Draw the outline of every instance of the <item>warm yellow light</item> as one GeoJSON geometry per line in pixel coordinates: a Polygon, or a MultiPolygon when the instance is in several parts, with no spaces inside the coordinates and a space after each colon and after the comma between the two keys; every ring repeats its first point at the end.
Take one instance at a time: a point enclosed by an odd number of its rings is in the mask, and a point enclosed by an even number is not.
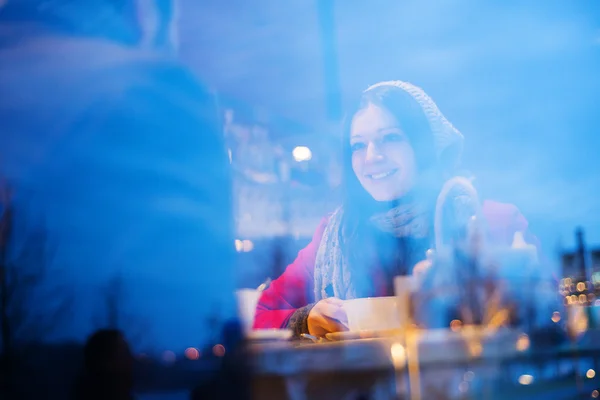
{"type": "Polygon", "coordinates": [[[587,296],[583,294],[579,295],[579,303],[581,304],[585,304],[587,301],[587,296]]]}
{"type": "Polygon", "coordinates": [[[454,332],[455,332],[459,331],[462,327],[462,322],[459,320],[452,320],[450,324],[450,329],[454,332]]]}
{"type": "Polygon", "coordinates": [[[595,374],[595,370],[591,369],[589,369],[586,373],[586,377],[590,379],[593,379],[594,378],[596,373],[595,374]]]}
{"type": "Polygon", "coordinates": [[[586,286],[584,282],[578,282],[576,287],[579,292],[583,292],[586,288],[586,286]]]}
{"type": "Polygon", "coordinates": [[[558,323],[561,319],[561,317],[560,312],[556,311],[554,311],[551,319],[554,323],[558,323]]]}
{"type": "Polygon", "coordinates": [[[518,382],[522,385],[530,385],[533,381],[534,379],[532,375],[524,374],[526,375],[522,375],[518,378],[518,382]]]}
{"type": "Polygon", "coordinates": [[[235,247],[237,252],[242,252],[244,247],[242,241],[238,239],[236,239],[235,242],[235,247]]]}
{"type": "Polygon", "coordinates": [[[481,343],[477,342],[473,342],[468,345],[468,348],[471,356],[474,357],[478,357],[482,354],[483,350],[483,347],[481,343]]]}
{"type": "Polygon", "coordinates": [[[572,281],[571,278],[565,278],[564,281],[564,285],[568,286],[571,285],[572,281]]]}
{"type": "Polygon", "coordinates": [[[565,300],[564,303],[565,305],[569,305],[573,302],[572,301],[570,296],[566,296],[564,300],[565,300]]]}
{"type": "Polygon", "coordinates": [[[406,351],[403,345],[399,343],[394,343],[391,347],[391,354],[393,362],[395,367],[402,367],[405,365],[406,361],[406,351]]]}
{"type": "Polygon", "coordinates": [[[571,318],[569,315],[569,320],[570,330],[577,335],[581,335],[587,331],[589,326],[588,316],[587,316],[583,307],[576,307],[571,318]]]}
{"type": "Polygon", "coordinates": [[[528,336],[525,334],[521,334],[517,340],[516,345],[516,349],[521,352],[525,351],[529,348],[530,344],[530,340],[528,336]]]}

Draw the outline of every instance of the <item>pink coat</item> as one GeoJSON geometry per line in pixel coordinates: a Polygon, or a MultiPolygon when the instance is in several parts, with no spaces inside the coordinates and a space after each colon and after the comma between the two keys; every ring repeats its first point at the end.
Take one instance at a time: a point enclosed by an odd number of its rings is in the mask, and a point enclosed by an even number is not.
{"type": "MultiPolygon", "coordinates": [[[[324,218],[318,227],[310,243],[298,253],[297,257],[293,263],[289,265],[281,276],[273,281],[269,288],[264,291],[257,308],[254,327],[258,329],[277,328],[284,328],[292,315],[296,310],[313,302],[314,274],[315,261],[317,252],[328,218],[324,218]]],[[[515,205],[490,201],[484,201],[482,211],[489,228],[489,237],[494,243],[510,245],[515,232],[520,231],[525,232],[526,241],[540,247],[537,239],[528,232],[528,222],[515,205]]],[[[390,295],[382,291],[388,286],[381,282],[382,276],[374,275],[375,287],[382,288],[378,296],[390,295]]]]}

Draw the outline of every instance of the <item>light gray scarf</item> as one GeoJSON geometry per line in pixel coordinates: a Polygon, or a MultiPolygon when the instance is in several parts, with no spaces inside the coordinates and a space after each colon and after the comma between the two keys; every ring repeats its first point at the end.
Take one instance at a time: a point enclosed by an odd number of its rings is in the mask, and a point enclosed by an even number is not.
{"type": "MultiPolygon", "coordinates": [[[[351,270],[348,266],[347,259],[343,253],[344,244],[340,242],[342,223],[345,210],[341,206],[331,216],[324,231],[316,256],[314,275],[314,295],[316,301],[332,296],[342,299],[352,299],[357,297],[355,282],[362,279],[370,279],[370,274],[364,269],[370,266],[363,266],[359,269],[355,268],[351,270]],[[328,293],[330,287],[333,293],[328,293]]],[[[430,236],[430,214],[427,208],[416,203],[397,205],[385,213],[376,214],[368,221],[380,230],[396,237],[425,238],[430,236]]],[[[443,194],[445,200],[443,206],[437,211],[444,219],[444,231],[438,232],[443,242],[447,242],[461,227],[465,227],[471,216],[476,215],[479,207],[478,200],[470,190],[470,185],[459,185],[454,186],[447,192],[443,194]]]]}
{"type": "MultiPolygon", "coordinates": [[[[353,277],[342,250],[343,246],[340,242],[340,231],[345,210],[341,206],[331,216],[323,234],[316,256],[314,276],[314,288],[315,302],[328,297],[327,290],[330,286],[333,290],[333,296],[342,299],[349,299],[356,298],[356,289],[353,283],[354,279],[369,278],[365,277],[353,277]]],[[[428,217],[425,209],[414,204],[403,204],[393,208],[386,212],[374,215],[370,220],[378,229],[397,237],[404,237],[423,238],[428,236],[429,230],[428,217]]]]}

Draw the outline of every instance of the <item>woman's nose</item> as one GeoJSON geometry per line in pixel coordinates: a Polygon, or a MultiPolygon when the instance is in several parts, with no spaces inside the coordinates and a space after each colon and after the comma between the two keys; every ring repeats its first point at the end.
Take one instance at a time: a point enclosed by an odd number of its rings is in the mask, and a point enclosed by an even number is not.
{"type": "Polygon", "coordinates": [[[384,159],[384,155],[383,154],[378,147],[376,143],[372,142],[370,142],[367,147],[366,155],[365,160],[366,163],[374,163],[382,161],[384,159]]]}

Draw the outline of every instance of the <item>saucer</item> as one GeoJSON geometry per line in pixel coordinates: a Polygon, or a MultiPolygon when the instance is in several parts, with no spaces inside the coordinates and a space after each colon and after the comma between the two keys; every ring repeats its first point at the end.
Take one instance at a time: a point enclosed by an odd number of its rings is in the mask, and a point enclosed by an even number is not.
{"type": "Polygon", "coordinates": [[[326,339],[333,341],[339,341],[352,340],[363,339],[386,338],[393,337],[401,335],[405,332],[401,329],[391,329],[389,330],[371,330],[351,331],[335,332],[326,334],[326,339]]]}
{"type": "Polygon", "coordinates": [[[288,329],[257,329],[249,332],[246,336],[247,340],[260,341],[278,341],[289,340],[292,336],[292,331],[288,329]]]}

